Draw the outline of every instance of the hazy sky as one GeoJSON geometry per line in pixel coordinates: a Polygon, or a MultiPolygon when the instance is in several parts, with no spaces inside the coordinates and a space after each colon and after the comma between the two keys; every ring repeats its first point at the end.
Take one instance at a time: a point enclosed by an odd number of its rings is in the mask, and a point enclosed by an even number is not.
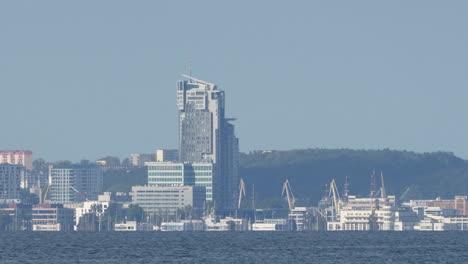
{"type": "Polygon", "coordinates": [[[237,118],[236,127],[242,150],[307,148],[312,147],[374,149],[388,148],[424,152],[444,150],[468,159],[468,1],[148,1],[0,1],[0,88],[1,110],[0,149],[31,149],[35,156],[51,160],[96,159],[106,155],[126,156],[133,152],[151,152],[157,148],[177,148],[176,80],[185,72],[187,58],[192,57],[193,76],[215,83],[227,93],[227,116],[237,118]]]}

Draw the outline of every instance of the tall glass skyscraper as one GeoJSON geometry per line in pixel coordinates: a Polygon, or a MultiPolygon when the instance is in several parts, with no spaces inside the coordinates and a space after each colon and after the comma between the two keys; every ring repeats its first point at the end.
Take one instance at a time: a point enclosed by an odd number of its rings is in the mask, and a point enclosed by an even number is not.
{"type": "Polygon", "coordinates": [[[216,85],[211,83],[186,76],[189,80],[181,80],[177,82],[177,102],[179,114],[179,161],[184,162],[198,163],[201,162],[208,162],[213,163],[214,167],[213,184],[213,197],[217,209],[224,212],[234,209],[238,177],[238,159],[239,153],[238,140],[235,136],[234,129],[234,125],[228,122],[235,120],[225,117],[225,96],[224,91],[218,89],[216,85]]]}

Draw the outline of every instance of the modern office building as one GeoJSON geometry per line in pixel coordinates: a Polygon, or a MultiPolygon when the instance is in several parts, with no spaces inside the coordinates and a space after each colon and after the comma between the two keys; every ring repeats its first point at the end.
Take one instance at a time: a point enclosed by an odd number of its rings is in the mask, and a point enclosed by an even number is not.
{"type": "Polygon", "coordinates": [[[7,163],[9,164],[20,165],[24,166],[27,170],[32,170],[33,168],[32,160],[33,160],[31,151],[1,151],[0,154],[0,164],[7,163]]]}
{"type": "Polygon", "coordinates": [[[23,166],[19,165],[4,164],[0,164],[0,201],[6,202],[15,200],[20,199],[20,195],[21,185],[25,178],[25,169],[23,166]]]}
{"type": "Polygon", "coordinates": [[[203,209],[205,201],[205,187],[189,186],[168,186],[164,187],[160,186],[133,186],[131,194],[133,204],[138,204],[147,214],[157,214],[161,215],[165,214],[170,215],[175,215],[178,209],[182,209],[188,206],[192,207],[195,210],[200,211],[203,209]]]}
{"type": "Polygon", "coordinates": [[[159,162],[169,162],[169,161],[173,162],[178,161],[178,150],[174,149],[157,149],[156,152],[156,161],[159,162]]]}
{"type": "Polygon", "coordinates": [[[219,212],[226,212],[235,208],[235,196],[238,179],[238,138],[235,137],[234,130],[234,125],[228,122],[235,120],[225,117],[225,96],[224,91],[218,89],[216,85],[208,82],[196,79],[192,77],[188,77],[189,80],[181,80],[177,82],[177,102],[179,114],[179,162],[204,163],[213,163],[214,168],[213,179],[213,197],[216,202],[216,207],[219,212]]]}
{"type": "Polygon", "coordinates": [[[170,162],[152,162],[146,164],[148,168],[148,186],[180,186],[184,185],[205,187],[207,201],[213,201],[213,181],[214,167],[212,163],[192,163],[170,162]]]}
{"type": "Polygon", "coordinates": [[[140,166],[138,167],[145,166],[146,161],[147,162],[150,162],[155,161],[155,155],[153,154],[137,153],[133,153],[135,154],[130,154],[130,161],[133,167],[134,166],[140,166]]]}
{"type": "Polygon", "coordinates": [[[99,194],[101,194],[103,190],[103,177],[102,172],[97,165],[67,165],[65,166],[57,166],[50,168],[49,173],[50,195],[50,199],[52,203],[59,203],[63,204],[66,203],[81,202],[85,201],[85,197],[90,200],[97,200],[99,194]]]}

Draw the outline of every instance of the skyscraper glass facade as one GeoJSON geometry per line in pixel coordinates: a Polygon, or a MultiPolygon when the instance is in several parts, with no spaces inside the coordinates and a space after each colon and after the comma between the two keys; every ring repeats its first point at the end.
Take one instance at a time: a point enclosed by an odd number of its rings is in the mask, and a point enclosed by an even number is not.
{"type": "Polygon", "coordinates": [[[236,190],[238,179],[238,140],[235,136],[234,129],[234,125],[228,122],[235,120],[225,118],[225,96],[224,91],[218,89],[216,85],[208,82],[189,77],[189,80],[182,80],[177,82],[177,104],[179,112],[179,160],[182,162],[197,163],[201,162],[206,163],[212,163],[213,169],[212,184],[213,200],[215,200],[217,209],[221,211],[228,211],[235,207],[236,190]]]}

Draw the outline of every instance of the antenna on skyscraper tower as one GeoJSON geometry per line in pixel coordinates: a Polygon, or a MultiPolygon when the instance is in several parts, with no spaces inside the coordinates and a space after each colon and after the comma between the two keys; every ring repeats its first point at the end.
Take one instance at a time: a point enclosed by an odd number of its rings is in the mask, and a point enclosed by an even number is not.
{"type": "Polygon", "coordinates": [[[188,57],[186,64],[186,70],[188,74],[190,80],[192,77],[192,58],[190,57],[188,57]]]}

